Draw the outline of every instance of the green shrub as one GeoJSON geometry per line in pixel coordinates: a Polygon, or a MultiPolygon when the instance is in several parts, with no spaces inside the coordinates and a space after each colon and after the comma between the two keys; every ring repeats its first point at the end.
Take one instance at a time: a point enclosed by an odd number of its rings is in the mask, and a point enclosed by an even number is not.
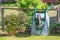
{"type": "Polygon", "coordinates": [[[55,29],[56,24],[51,23],[50,25],[49,32],[51,35],[53,32],[54,27],[55,29]]]}
{"type": "Polygon", "coordinates": [[[58,30],[54,30],[58,28],[59,30],[60,28],[60,24],[58,23],[51,23],[50,26],[50,33],[54,33],[54,31],[58,33],[60,33],[60,31],[58,30]]]}
{"type": "Polygon", "coordinates": [[[4,21],[7,28],[7,32],[10,33],[15,33],[17,28],[18,29],[19,29],[20,32],[25,32],[25,30],[28,25],[29,17],[28,18],[27,14],[20,10],[19,14],[17,15],[13,15],[15,14],[8,15],[6,16],[4,21]]]}
{"type": "Polygon", "coordinates": [[[27,26],[28,24],[28,22],[29,18],[25,12],[20,10],[19,14],[18,15],[18,16],[20,19],[21,20],[20,25],[24,25],[27,26]]]}
{"type": "Polygon", "coordinates": [[[19,8],[34,8],[34,3],[36,3],[36,7],[39,9],[45,9],[47,7],[45,2],[44,4],[42,1],[43,0],[32,0],[34,1],[30,0],[17,0],[17,4],[19,8]]]}
{"type": "Polygon", "coordinates": [[[12,14],[11,15],[7,15],[4,19],[4,22],[7,29],[7,32],[12,35],[14,34],[16,30],[19,26],[20,21],[20,17],[19,19],[16,15],[12,14]]]}
{"type": "Polygon", "coordinates": [[[15,4],[10,4],[12,3],[8,4],[3,4],[0,6],[8,6],[13,7],[17,5],[15,4]]]}

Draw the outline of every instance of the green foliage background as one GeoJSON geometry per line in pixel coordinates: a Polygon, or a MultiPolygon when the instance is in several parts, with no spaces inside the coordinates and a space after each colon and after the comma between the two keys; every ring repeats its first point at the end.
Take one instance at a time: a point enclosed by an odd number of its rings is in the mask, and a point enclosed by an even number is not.
{"type": "Polygon", "coordinates": [[[16,1],[18,2],[18,7],[21,8],[34,8],[34,4],[36,4],[36,7],[40,9],[45,9],[46,7],[46,3],[43,3],[42,0],[20,0],[16,1]]]}
{"type": "MultiPolygon", "coordinates": [[[[28,8],[34,9],[34,4],[36,4],[36,8],[39,9],[46,9],[47,5],[46,7],[46,3],[43,3],[42,0],[17,0],[17,4],[18,8],[25,8],[30,9],[28,8]]],[[[27,25],[31,26],[32,22],[32,19],[34,15],[34,10],[30,11],[32,10],[23,10],[21,11],[25,12],[25,14],[29,17],[28,20],[27,25]]],[[[23,13],[22,12],[22,14],[23,14],[23,13]]],[[[24,15],[24,17],[25,17],[25,16],[24,15]]]]}

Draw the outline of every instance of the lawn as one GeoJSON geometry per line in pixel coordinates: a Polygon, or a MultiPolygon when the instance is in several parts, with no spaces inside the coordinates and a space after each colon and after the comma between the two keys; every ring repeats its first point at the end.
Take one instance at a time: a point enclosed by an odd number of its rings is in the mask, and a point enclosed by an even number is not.
{"type": "Polygon", "coordinates": [[[17,33],[16,36],[9,36],[5,34],[6,33],[1,34],[2,31],[0,29],[0,40],[60,40],[60,36],[58,35],[52,35],[44,36],[32,35],[24,33],[17,33]]]}
{"type": "Polygon", "coordinates": [[[17,37],[11,36],[13,37],[9,36],[11,37],[7,36],[4,36],[6,37],[0,37],[0,40],[60,40],[60,36],[35,36],[23,37],[17,37]]]}

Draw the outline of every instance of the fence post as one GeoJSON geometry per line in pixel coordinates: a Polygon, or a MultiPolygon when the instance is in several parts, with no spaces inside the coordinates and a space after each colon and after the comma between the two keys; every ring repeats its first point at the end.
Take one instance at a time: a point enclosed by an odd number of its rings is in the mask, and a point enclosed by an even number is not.
{"type": "Polygon", "coordinates": [[[4,8],[2,8],[1,11],[2,23],[2,29],[4,32],[4,8]]]}
{"type": "Polygon", "coordinates": [[[57,8],[57,19],[60,23],[60,8],[57,8]]]}

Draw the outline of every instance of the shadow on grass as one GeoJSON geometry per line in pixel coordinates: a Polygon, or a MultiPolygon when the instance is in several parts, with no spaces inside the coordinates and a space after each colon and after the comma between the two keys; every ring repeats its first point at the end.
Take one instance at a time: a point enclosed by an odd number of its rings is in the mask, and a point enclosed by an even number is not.
{"type": "MultiPolygon", "coordinates": [[[[31,34],[19,33],[18,33],[14,36],[22,38],[33,36],[31,34]]],[[[0,34],[0,37],[10,36],[8,34],[0,34]]],[[[50,34],[47,36],[60,36],[60,34],[50,34]]],[[[37,36],[36,34],[35,36],[37,36]]],[[[38,34],[38,36],[39,36],[39,35],[38,34]]]]}
{"type": "Polygon", "coordinates": [[[60,36],[60,34],[50,34],[47,36],[60,36]]]}
{"type": "Polygon", "coordinates": [[[8,34],[0,34],[0,37],[8,36],[8,34]]]}
{"type": "MultiPolygon", "coordinates": [[[[14,35],[12,36],[21,37],[19,38],[23,37],[27,37],[32,36],[30,34],[22,33],[17,33],[14,35]]],[[[9,36],[11,35],[1,33],[0,36],[1,37],[9,36]]]]}
{"type": "Polygon", "coordinates": [[[31,34],[25,33],[16,33],[16,37],[27,37],[31,36],[31,34]]]}

